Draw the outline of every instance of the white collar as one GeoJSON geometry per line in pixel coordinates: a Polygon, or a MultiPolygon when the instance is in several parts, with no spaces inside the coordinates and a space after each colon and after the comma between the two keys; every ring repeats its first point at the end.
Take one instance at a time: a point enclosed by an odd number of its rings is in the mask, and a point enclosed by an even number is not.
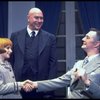
{"type": "Polygon", "coordinates": [[[30,37],[31,37],[31,35],[32,31],[36,32],[35,33],[35,37],[38,33],[38,30],[33,30],[30,29],[28,25],[27,27],[27,31],[30,37]]]}
{"type": "Polygon", "coordinates": [[[87,55],[89,61],[90,61],[94,58],[98,56],[100,54],[96,54],[88,57],[87,55]]]}

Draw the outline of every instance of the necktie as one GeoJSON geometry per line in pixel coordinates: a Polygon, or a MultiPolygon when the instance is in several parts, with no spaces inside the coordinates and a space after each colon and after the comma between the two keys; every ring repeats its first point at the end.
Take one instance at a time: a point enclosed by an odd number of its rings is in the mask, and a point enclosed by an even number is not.
{"type": "Polygon", "coordinates": [[[34,38],[35,37],[35,33],[34,30],[31,34],[31,37],[34,38]]]}
{"type": "Polygon", "coordinates": [[[87,64],[89,62],[88,57],[86,57],[83,62],[83,66],[87,64]]]}

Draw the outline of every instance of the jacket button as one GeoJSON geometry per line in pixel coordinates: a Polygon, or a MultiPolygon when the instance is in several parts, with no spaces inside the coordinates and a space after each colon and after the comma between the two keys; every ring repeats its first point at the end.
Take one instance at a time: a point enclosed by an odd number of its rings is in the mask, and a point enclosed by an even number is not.
{"type": "Polygon", "coordinates": [[[9,71],[11,72],[13,70],[10,69],[9,71]]]}
{"type": "Polygon", "coordinates": [[[13,75],[12,78],[15,78],[13,75]]]}

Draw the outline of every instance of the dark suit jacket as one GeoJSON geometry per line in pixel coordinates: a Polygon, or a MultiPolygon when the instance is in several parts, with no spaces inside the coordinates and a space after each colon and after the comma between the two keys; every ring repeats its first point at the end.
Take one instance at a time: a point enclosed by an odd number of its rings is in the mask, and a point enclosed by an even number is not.
{"type": "MultiPolygon", "coordinates": [[[[38,71],[38,79],[36,80],[41,80],[48,79],[56,77],[57,70],[56,61],[56,39],[54,35],[47,32],[43,30],[38,31],[40,32],[39,35],[40,33],[39,40],[39,44],[38,65],[39,65],[38,68],[39,66],[38,71]]],[[[13,52],[11,56],[11,59],[10,60],[13,67],[16,79],[18,81],[20,80],[21,82],[21,77],[22,69],[24,62],[24,55],[25,41],[25,37],[27,32],[26,28],[22,30],[11,34],[11,39],[13,43],[13,49],[12,47],[13,52]]]]}

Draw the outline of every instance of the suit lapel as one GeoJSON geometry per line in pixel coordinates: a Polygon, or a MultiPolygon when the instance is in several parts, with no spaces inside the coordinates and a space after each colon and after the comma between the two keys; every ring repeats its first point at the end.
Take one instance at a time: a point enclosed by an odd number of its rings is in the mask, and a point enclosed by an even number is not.
{"type": "Polygon", "coordinates": [[[87,74],[91,73],[92,72],[99,67],[100,67],[99,64],[100,66],[100,55],[95,58],[96,59],[90,60],[92,61],[88,63],[85,68],[87,72],[87,74]]]}
{"type": "Polygon", "coordinates": [[[25,43],[25,36],[27,32],[25,28],[23,31],[22,29],[21,33],[20,31],[18,37],[18,42],[20,49],[24,55],[25,43]]]}
{"type": "MultiPolygon", "coordinates": [[[[87,73],[87,74],[90,74],[91,72],[94,72],[95,69],[97,69],[98,67],[100,67],[100,55],[98,56],[96,58],[90,61],[90,62],[88,63],[84,67],[87,73]]],[[[79,69],[83,67],[82,64],[83,64],[83,60],[81,61],[76,66],[79,66],[77,67],[79,69]],[[79,68],[78,67],[79,67],[79,68]]],[[[71,82],[71,85],[75,81],[74,78],[72,78],[72,82],[71,82]]]]}
{"type": "Polygon", "coordinates": [[[42,29],[39,33],[39,56],[40,54],[43,50],[46,44],[48,39],[48,35],[44,33],[43,33],[42,29]]]}
{"type": "MultiPolygon", "coordinates": [[[[98,68],[99,66],[100,68],[100,55],[95,58],[96,59],[90,60],[92,61],[88,63],[85,67],[87,74],[93,74],[91,73],[95,71],[94,70],[98,68]]],[[[71,83],[71,87],[70,85],[71,90],[76,89],[80,89],[78,88],[84,87],[84,85],[81,81],[80,83],[81,80],[76,80],[75,82],[74,77],[71,83]]]]}

